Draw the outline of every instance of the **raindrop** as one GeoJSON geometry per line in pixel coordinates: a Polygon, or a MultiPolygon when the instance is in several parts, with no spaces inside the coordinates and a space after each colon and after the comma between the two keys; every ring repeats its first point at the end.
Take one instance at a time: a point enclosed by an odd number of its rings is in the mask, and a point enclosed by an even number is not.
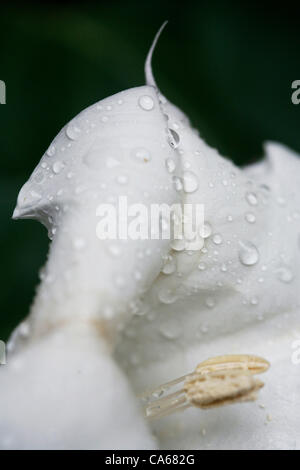
{"type": "Polygon", "coordinates": [[[217,245],[221,244],[223,240],[221,235],[219,234],[215,234],[213,237],[213,242],[217,245]]]}
{"type": "Polygon", "coordinates": [[[176,269],[176,263],[174,259],[172,258],[163,266],[162,271],[166,275],[174,273],[176,269]]]}
{"type": "Polygon", "coordinates": [[[81,132],[81,129],[74,124],[69,124],[66,129],[66,134],[69,139],[74,140],[78,140],[80,136],[81,132]]]}
{"type": "Polygon", "coordinates": [[[184,191],[187,193],[191,193],[197,190],[198,188],[198,181],[197,177],[193,172],[187,171],[183,173],[183,183],[184,191]]]}
{"type": "Polygon", "coordinates": [[[293,279],[294,277],[292,272],[290,268],[286,266],[284,266],[279,268],[278,268],[276,272],[277,276],[278,279],[282,282],[286,283],[290,283],[293,279]]]}
{"type": "Polygon", "coordinates": [[[55,174],[59,174],[62,169],[64,168],[64,164],[62,162],[58,161],[56,161],[53,165],[52,167],[53,171],[55,174]]]}
{"type": "Polygon", "coordinates": [[[200,271],[204,271],[206,268],[206,267],[205,263],[202,262],[198,264],[198,268],[200,271]]]}
{"type": "Polygon", "coordinates": [[[215,302],[213,298],[212,297],[208,297],[207,299],[206,297],[205,303],[208,308],[213,308],[215,306],[215,302]]]}
{"type": "Polygon", "coordinates": [[[239,243],[240,247],[239,254],[239,259],[241,263],[247,266],[249,266],[253,265],[257,263],[259,259],[259,254],[258,250],[254,244],[248,241],[240,241],[239,243]]]}
{"type": "Polygon", "coordinates": [[[221,270],[222,272],[226,272],[227,271],[227,267],[225,263],[223,265],[222,263],[221,270]]]}
{"type": "Polygon", "coordinates": [[[165,162],[166,166],[167,169],[169,173],[175,172],[174,171],[176,167],[176,165],[173,159],[171,158],[167,158],[165,162]]]}
{"type": "Polygon", "coordinates": [[[173,149],[175,149],[179,146],[180,140],[180,138],[177,132],[170,128],[168,131],[169,131],[168,136],[168,141],[170,145],[173,149]]]}
{"type": "Polygon", "coordinates": [[[138,102],[140,107],[144,110],[149,111],[153,109],[154,107],[154,101],[152,97],[147,95],[144,95],[140,97],[138,102]]]}
{"type": "MultiPolygon", "coordinates": [[[[204,244],[204,240],[202,237],[198,236],[197,236],[191,241],[186,242],[186,244],[185,249],[195,251],[200,250],[203,248],[204,244]]],[[[194,253],[188,253],[191,255],[194,253]]]]}
{"type": "Polygon", "coordinates": [[[186,243],[184,239],[174,239],[170,244],[171,248],[176,251],[181,251],[185,249],[185,243],[186,243]]]}
{"type": "Polygon", "coordinates": [[[253,213],[250,212],[246,213],[245,218],[245,219],[247,222],[253,224],[251,223],[255,223],[256,219],[255,215],[253,213]]]}
{"type": "Polygon", "coordinates": [[[160,325],[159,330],[162,336],[167,339],[172,340],[179,338],[181,334],[182,329],[179,323],[179,322],[174,321],[165,322],[164,324],[160,325]]]}
{"type": "Polygon", "coordinates": [[[173,177],[173,181],[175,188],[176,191],[182,191],[183,187],[183,185],[181,179],[178,177],[173,177]]]}
{"type": "Polygon", "coordinates": [[[247,192],[245,197],[247,202],[251,205],[254,206],[258,204],[258,202],[256,194],[252,192],[247,192]]]}
{"type": "Polygon", "coordinates": [[[43,171],[37,171],[34,176],[34,180],[37,184],[41,184],[43,181],[45,176],[43,171]]]}
{"type": "Polygon", "coordinates": [[[107,122],[108,121],[108,117],[107,116],[103,116],[101,119],[102,122],[107,122]]]}
{"type": "Polygon", "coordinates": [[[212,228],[210,224],[207,222],[205,222],[201,227],[199,231],[200,235],[205,239],[211,236],[212,232],[212,228]]]}
{"type": "Polygon", "coordinates": [[[160,301],[164,304],[170,304],[174,303],[177,299],[177,297],[175,293],[171,290],[167,288],[168,289],[161,289],[159,292],[158,296],[160,301]]]}
{"type": "Polygon", "coordinates": [[[56,148],[54,144],[51,144],[47,151],[46,152],[47,156],[51,157],[54,156],[55,152],[56,152],[56,148]]]}

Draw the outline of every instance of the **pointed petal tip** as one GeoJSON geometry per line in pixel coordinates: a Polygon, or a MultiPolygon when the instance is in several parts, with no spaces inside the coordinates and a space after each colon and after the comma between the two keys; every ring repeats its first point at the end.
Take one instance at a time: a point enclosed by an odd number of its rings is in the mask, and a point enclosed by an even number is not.
{"type": "Polygon", "coordinates": [[[11,220],[16,220],[20,218],[20,211],[18,207],[14,207],[16,208],[14,210],[11,218],[13,219],[11,220]]]}
{"type": "Polygon", "coordinates": [[[167,19],[161,26],[155,36],[147,56],[145,64],[145,72],[146,84],[149,86],[153,86],[157,88],[157,86],[153,75],[151,62],[152,64],[152,59],[153,53],[159,38],[163,30],[169,21],[167,19]]]}

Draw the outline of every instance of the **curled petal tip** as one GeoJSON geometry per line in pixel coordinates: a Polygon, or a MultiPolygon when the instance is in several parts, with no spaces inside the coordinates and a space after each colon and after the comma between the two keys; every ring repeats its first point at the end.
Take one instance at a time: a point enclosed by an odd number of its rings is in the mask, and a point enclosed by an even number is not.
{"type": "Polygon", "coordinates": [[[168,21],[165,21],[160,28],[155,36],[155,37],[152,44],[147,56],[145,64],[145,73],[146,83],[148,86],[152,86],[157,87],[153,74],[152,69],[152,64],[151,66],[152,60],[152,56],[157,43],[160,36],[162,32],[166,25],[167,25],[168,21]]]}

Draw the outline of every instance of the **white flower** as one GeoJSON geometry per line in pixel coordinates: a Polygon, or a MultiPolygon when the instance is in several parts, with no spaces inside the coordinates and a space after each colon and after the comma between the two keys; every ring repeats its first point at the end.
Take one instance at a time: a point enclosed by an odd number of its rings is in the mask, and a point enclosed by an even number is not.
{"type": "Polygon", "coordinates": [[[151,72],[152,47],[146,63],[147,85],[124,91],[101,101],[83,111],[61,130],[20,192],[14,218],[37,218],[47,227],[52,241],[48,260],[29,316],[12,335],[7,365],[1,368],[0,445],[5,448],[205,448],[295,448],[300,446],[299,413],[300,366],[293,361],[293,346],[300,336],[299,317],[300,158],[281,144],[269,143],[265,146],[266,155],[260,163],[241,169],[208,146],[191,127],[185,115],[160,94],[151,72]],[[201,361],[213,355],[249,353],[263,356],[272,364],[258,403],[241,404],[208,411],[192,409],[147,424],[139,410],[140,403],[134,394],[190,372],[201,361]],[[126,195],[131,203],[141,203],[149,207],[151,203],[203,203],[205,210],[205,224],[199,249],[195,251],[171,249],[170,240],[119,240],[112,250],[110,240],[99,240],[96,236],[98,202],[115,202],[120,195],[126,195]]]}

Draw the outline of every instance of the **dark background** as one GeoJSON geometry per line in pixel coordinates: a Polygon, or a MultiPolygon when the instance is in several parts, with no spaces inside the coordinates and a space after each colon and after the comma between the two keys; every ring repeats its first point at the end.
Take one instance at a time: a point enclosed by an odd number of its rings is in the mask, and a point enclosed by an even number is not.
{"type": "Polygon", "coordinates": [[[283,2],[280,8],[275,4],[215,1],[200,2],[162,2],[141,0],[70,4],[33,4],[13,3],[0,5],[0,79],[7,83],[7,105],[0,105],[1,201],[1,290],[0,339],[5,340],[13,327],[27,314],[38,279],[38,272],[47,257],[48,241],[45,229],[34,221],[10,221],[19,189],[29,176],[52,140],[64,124],[84,108],[101,99],[127,88],[142,85],[144,81],[143,68],[146,55],[154,35],[164,20],[168,19],[169,23],[160,40],[153,61],[155,75],[161,91],[187,113],[205,140],[240,165],[252,162],[262,155],[262,142],[271,139],[279,141],[300,152],[300,105],[296,106],[291,103],[291,82],[300,78],[300,12],[291,4],[283,2]]]}

